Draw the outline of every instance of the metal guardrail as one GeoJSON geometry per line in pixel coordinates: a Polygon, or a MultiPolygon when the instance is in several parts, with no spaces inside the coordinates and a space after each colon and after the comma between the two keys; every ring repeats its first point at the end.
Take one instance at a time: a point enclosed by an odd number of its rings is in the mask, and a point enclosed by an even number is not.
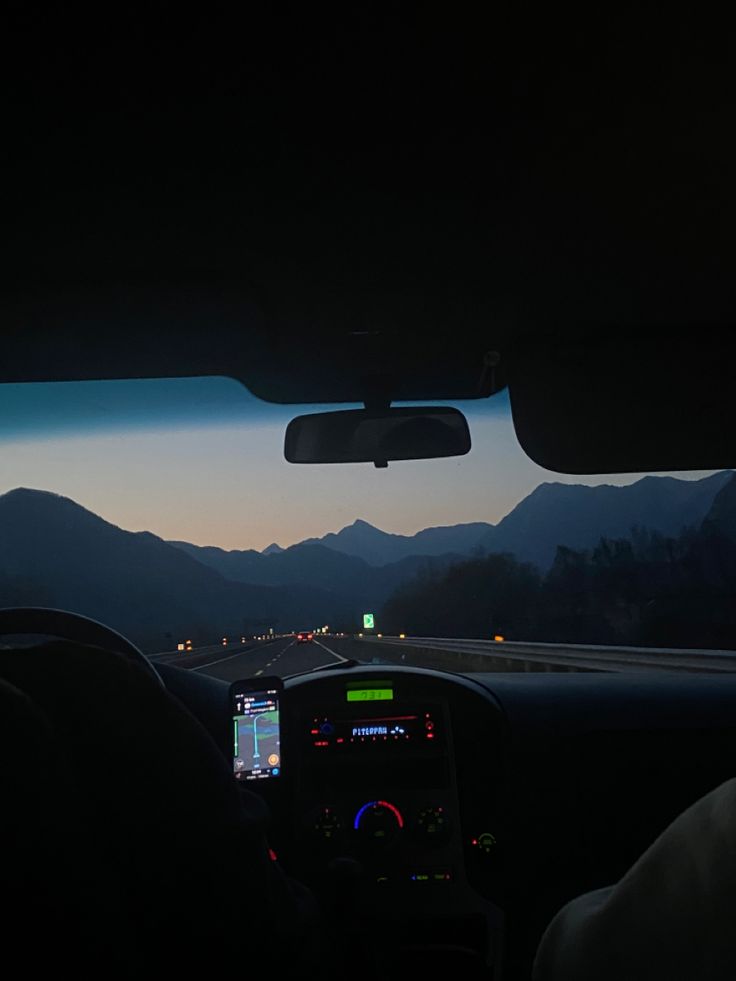
{"type": "Polygon", "coordinates": [[[589,645],[557,644],[516,641],[499,641],[479,639],[378,636],[364,637],[355,638],[373,644],[386,644],[441,651],[461,653],[546,664],[551,668],[555,665],[605,671],[662,670],[700,672],[736,672],[736,651],[663,648],[641,648],[589,645]]]}

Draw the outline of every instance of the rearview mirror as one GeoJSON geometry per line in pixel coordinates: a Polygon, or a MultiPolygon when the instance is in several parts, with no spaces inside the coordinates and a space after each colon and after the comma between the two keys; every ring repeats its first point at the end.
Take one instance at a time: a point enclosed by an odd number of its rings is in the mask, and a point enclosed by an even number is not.
{"type": "Polygon", "coordinates": [[[460,410],[449,407],[403,407],[380,410],[347,410],[299,416],[291,421],[286,429],[284,453],[287,461],[293,463],[343,463],[372,462],[378,467],[386,467],[389,461],[436,458],[463,455],[469,453],[471,442],[467,422],[460,410]]]}

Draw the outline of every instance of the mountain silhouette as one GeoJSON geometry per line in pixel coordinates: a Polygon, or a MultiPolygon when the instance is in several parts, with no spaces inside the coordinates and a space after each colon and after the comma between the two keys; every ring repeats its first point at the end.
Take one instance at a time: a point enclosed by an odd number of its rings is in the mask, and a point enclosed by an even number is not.
{"type": "Polygon", "coordinates": [[[482,541],[493,525],[483,522],[437,527],[425,529],[412,536],[393,534],[382,531],[364,520],[359,519],[338,532],[328,534],[321,538],[306,539],[299,545],[320,545],[342,553],[360,558],[374,566],[381,566],[414,556],[438,556],[449,553],[467,554],[482,541]]]}
{"type": "Polygon", "coordinates": [[[430,578],[471,555],[506,551],[545,570],[552,563],[558,544],[571,549],[593,549],[601,538],[629,538],[635,526],[675,537],[685,527],[713,529],[736,542],[736,476],[729,470],[695,481],[648,476],[626,487],[542,483],[495,526],[481,522],[425,529],[413,536],[389,534],[360,519],[339,531],[283,549],[275,544],[263,552],[196,546],[186,542],[166,542],[150,532],[131,533],[111,524],[68,498],[50,492],[19,488],[0,496],[0,606],[41,605],[66,608],[102,620],[151,651],[169,649],[186,636],[207,643],[223,635],[259,632],[268,626],[288,631],[319,623],[355,624],[361,612],[380,608],[397,589],[422,574],[430,578]]]}
{"type": "Polygon", "coordinates": [[[172,649],[178,640],[191,637],[196,642],[215,642],[220,636],[262,630],[267,626],[287,630],[351,609],[348,597],[328,594],[308,584],[281,588],[231,582],[214,570],[149,532],[133,533],[118,528],[69,499],[49,492],[19,488],[0,496],[0,606],[37,605],[60,607],[98,619],[125,634],[149,651],[172,649]]]}
{"type": "Polygon", "coordinates": [[[709,510],[702,523],[702,531],[710,535],[715,534],[727,539],[736,545],[736,474],[719,491],[715,497],[709,510]]]}
{"type": "Polygon", "coordinates": [[[595,487],[557,483],[542,483],[495,526],[481,522],[425,529],[412,537],[386,533],[360,518],[340,531],[267,554],[249,550],[242,551],[196,546],[182,542],[172,543],[230,580],[274,586],[307,583],[327,590],[349,593],[359,605],[378,605],[398,586],[426,567],[430,558],[437,570],[475,553],[508,552],[545,570],[552,562],[558,545],[580,550],[594,547],[602,537],[629,538],[634,526],[677,536],[684,527],[699,527],[721,489],[732,481],[732,472],[725,471],[694,482],[667,477],[646,477],[626,487],[607,485],[595,487]]]}
{"type": "Polygon", "coordinates": [[[530,561],[544,570],[552,563],[558,545],[579,549],[593,548],[601,537],[629,537],[633,527],[647,528],[668,535],[678,535],[684,527],[700,525],[718,493],[731,479],[733,471],[723,471],[699,480],[687,480],[669,477],[647,476],[627,486],[601,485],[595,487],[549,482],[541,484],[496,525],[482,522],[424,529],[412,537],[386,533],[361,519],[337,532],[300,543],[319,545],[362,559],[376,567],[411,556],[439,556],[446,553],[469,555],[480,549],[486,552],[510,552],[522,561],[530,561]]]}
{"type": "Polygon", "coordinates": [[[551,565],[558,545],[580,550],[594,547],[600,538],[629,538],[633,527],[646,528],[670,536],[678,536],[683,528],[699,526],[707,514],[717,494],[732,478],[732,471],[723,471],[699,480],[685,480],[669,477],[647,476],[627,486],[600,485],[594,487],[556,483],[542,483],[490,531],[480,544],[489,552],[511,552],[519,561],[530,561],[545,570],[551,565]]]}
{"type": "Polygon", "coordinates": [[[171,543],[202,563],[216,570],[225,578],[235,581],[274,586],[295,586],[306,583],[335,595],[348,595],[361,608],[372,609],[381,605],[396,588],[423,570],[444,568],[465,557],[457,553],[429,556],[414,555],[382,566],[371,565],[363,559],[334,550],[320,544],[301,544],[267,555],[250,550],[240,551],[198,546],[179,541],[171,543]]]}

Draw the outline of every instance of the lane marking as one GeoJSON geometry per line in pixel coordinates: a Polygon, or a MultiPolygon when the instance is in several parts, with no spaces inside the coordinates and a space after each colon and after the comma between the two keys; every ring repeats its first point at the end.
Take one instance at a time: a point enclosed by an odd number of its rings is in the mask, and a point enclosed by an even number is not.
{"type": "Polygon", "coordinates": [[[263,670],[262,669],[255,672],[255,676],[261,675],[263,672],[263,670]]]}
{"type": "Polygon", "coordinates": [[[346,663],[349,659],[344,657],[340,655],[328,648],[322,643],[320,641],[316,641],[316,643],[333,656],[338,659],[339,662],[346,663]]]}
{"type": "MultiPolygon", "coordinates": [[[[312,641],[323,648],[328,653],[337,659],[339,663],[348,663],[349,659],[342,656],[328,648],[319,641],[312,641]]],[[[303,671],[284,676],[284,679],[297,677],[307,673],[312,673],[323,669],[327,666],[323,664],[311,669],[308,671],[303,671]]]]}
{"type": "Polygon", "coordinates": [[[251,648],[238,652],[208,663],[189,669],[194,672],[203,670],[210,667],[230,660],[234,658],[241,657],[254,652],[255,648],[251,648]]]}

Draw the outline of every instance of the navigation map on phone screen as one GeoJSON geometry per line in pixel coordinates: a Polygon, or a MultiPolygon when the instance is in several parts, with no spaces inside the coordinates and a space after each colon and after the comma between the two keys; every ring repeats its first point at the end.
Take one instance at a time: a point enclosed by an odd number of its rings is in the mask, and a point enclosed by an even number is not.
{"type": "Polygon", "coordinates": [[[281,772],[281,757],[279,704],[280,688],[269,687],[256,691],[234,684],[232,688],[234,753],[233,758],[233,771],[237,780],[256,780],[277,777],[281,772]]]}

